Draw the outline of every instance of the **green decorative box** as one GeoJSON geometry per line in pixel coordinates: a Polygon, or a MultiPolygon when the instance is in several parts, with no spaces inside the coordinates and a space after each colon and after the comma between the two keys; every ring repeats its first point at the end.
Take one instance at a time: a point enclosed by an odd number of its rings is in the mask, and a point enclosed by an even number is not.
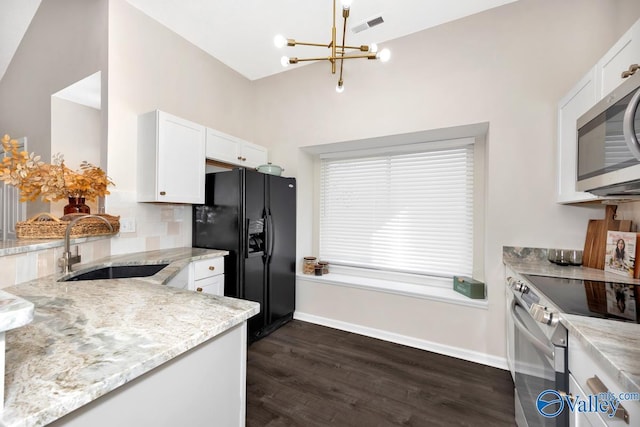
{"type": "Polygon", "coordinates": [[[473,299],[484,299],[486,294],[485,291],[485,284],[472,278],[461,276],[453,276],[454,290],[461,294],[473,299]]]}

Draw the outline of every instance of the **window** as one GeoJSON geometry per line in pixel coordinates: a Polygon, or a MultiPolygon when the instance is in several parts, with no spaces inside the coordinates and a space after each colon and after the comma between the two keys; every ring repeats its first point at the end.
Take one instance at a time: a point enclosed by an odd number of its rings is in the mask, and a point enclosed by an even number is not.
{"type": "Polygon", "coordinates": [[[344,157],[325,156],[321,159],[320,180],[319,256],[333,265],[341,265],[373,270],[380,270],[438,277],[451,277],[455,275],[471,275],[473,270],[474,166],[474,151],[473,138],[439,143],[428,143],[394,148],[394,152],[344,157]]]}

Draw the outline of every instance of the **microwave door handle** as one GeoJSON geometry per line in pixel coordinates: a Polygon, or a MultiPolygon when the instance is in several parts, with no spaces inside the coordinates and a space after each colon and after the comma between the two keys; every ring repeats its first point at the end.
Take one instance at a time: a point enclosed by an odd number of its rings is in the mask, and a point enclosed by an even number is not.
{"type": "Polygon", "coordinates": [[[520,306],[514,299],[511,305],[511,316],[514,322],[514,325],[532,345],[544,354],[547,358],[553,367],[554,349],[541,341],[530,332],[527,328],[522,322],[516,311],[517,307],[520,306]]]}
{"type": "Polygon", "coordinates": [[[640,160],[640,143],[637,137],[635,127],[635,116],[640,104],[640,89],[638,89],[631,99],[625,111],[623,121],[623,131],[626,143],[629,149],[636,159],[640,160]]]}

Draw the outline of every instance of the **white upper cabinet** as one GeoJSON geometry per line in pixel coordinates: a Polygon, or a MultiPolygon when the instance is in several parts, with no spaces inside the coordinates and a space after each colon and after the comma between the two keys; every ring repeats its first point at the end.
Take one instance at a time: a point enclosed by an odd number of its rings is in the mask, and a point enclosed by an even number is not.
{"type": "Polygon", "coordinates": [[[576,125],[577,119],[596,103],[598,90],[597,70],[594,66],[571,90],[558,104],[558,150],[557,203],[574,203],[595,200],[599,198],[590,193],[576,191],[577,167],[577,132],[576,125]]]}
{"type": "Polygon", "coordinates": [[[140,116],[138,123],[138,159],[137,198],[139,202],[159,202],[199,204],[204,202],[205,164],[205,127],[181,118],[156,110],[140,116]]]}
{"type": "Polygon", "coordinates": [[[244,166],[252,168],[255,168],[261,165],[267,164],[267,149],[264,147],[250,142],[244,141],[242,145],[242,161],[244,166]]]}
{"type": "Polygon", "coordinates": [[[622,36],[597,64],[598,71],[599,75],[600,89],[598,100],[603,98],[611,92],[623,82],[622,72],[629,70],[630,65],[636,64],[640,64],[640,21],[638,21],[622,36]]]}
{"type": "Polygon", "coordinates": [[[640,63],[640,19],[629,29],[597,63],[558,103],[557,162],[557,203],[578,203],[603,199],[588,193],[576,191],[577,169],[577,132],[576,125],[577,119],[585,113],[598,102],[610,93],[624,81],[622,73],[628,70],[631,65],[640,63]]]}
{"type": "Polygon", "coordinates": [[[251,168],[267,163],[267,149],[263,147],[213,129],[207,128],[206,133],[206,158],[230,164],[251,168]]]}

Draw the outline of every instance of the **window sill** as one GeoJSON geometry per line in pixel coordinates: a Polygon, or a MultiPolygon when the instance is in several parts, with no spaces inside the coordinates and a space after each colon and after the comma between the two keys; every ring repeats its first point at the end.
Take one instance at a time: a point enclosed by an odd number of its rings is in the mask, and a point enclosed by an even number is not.
{"type": "Polygon", "coordinates": [[[296,279],[338,286],[343,286],[388,293],[417,298],[427,299],[442,302],[484,309],[488,309],[488,299],[471,299],[455,291],[451,288],[414,284],[396,281],[383,280],[365,277],[342,274],[331,273],[327,275],[321,276],[298,274],[296,279]]]}

